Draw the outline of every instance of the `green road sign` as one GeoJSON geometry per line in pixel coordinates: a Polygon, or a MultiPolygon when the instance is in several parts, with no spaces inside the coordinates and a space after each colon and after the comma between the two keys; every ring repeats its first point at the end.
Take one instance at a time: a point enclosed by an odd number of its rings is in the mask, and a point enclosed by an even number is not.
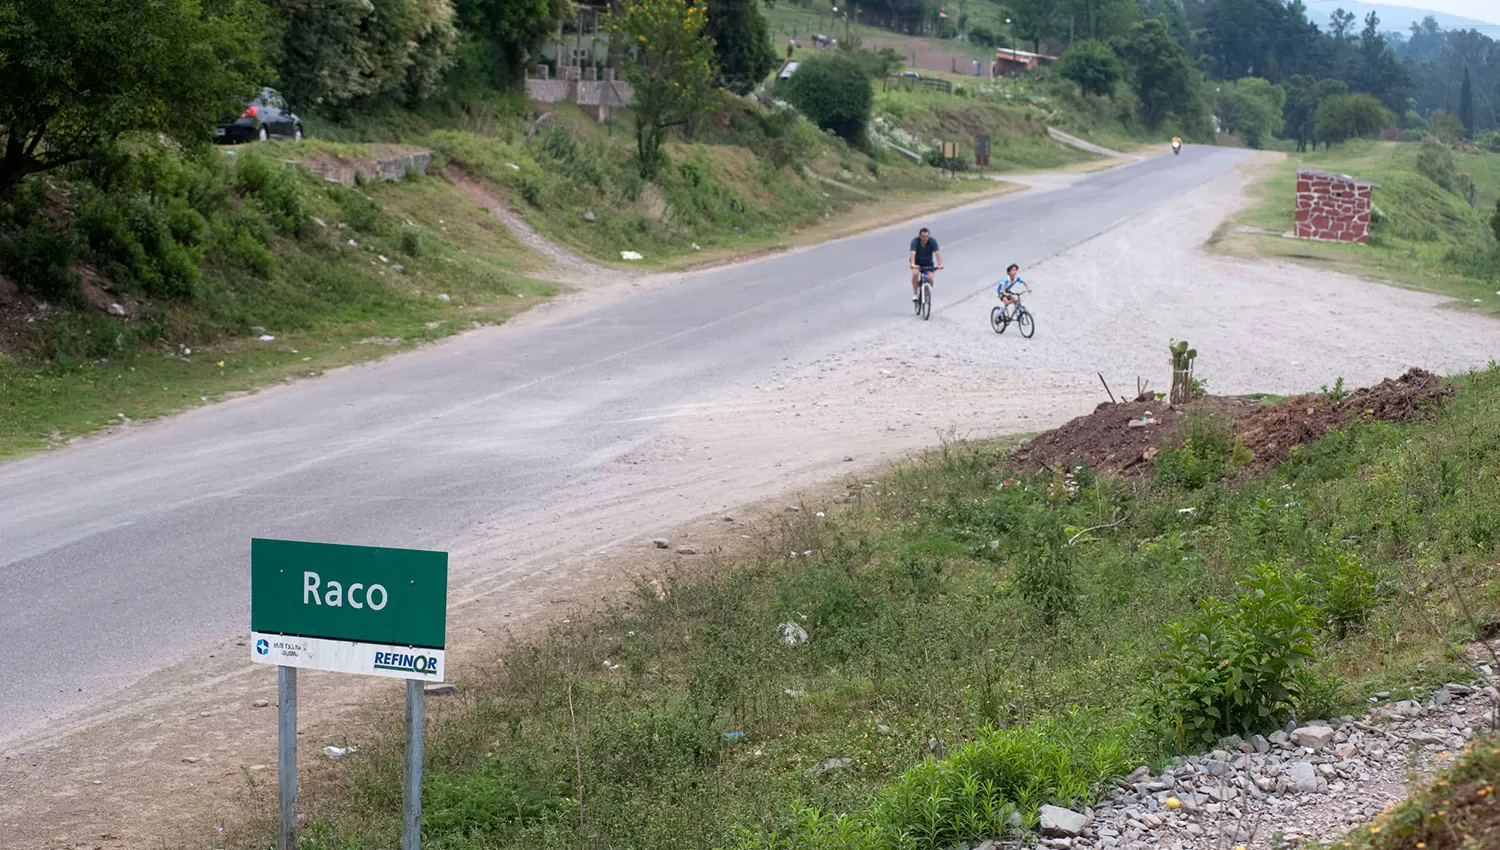
{"type": "Polygon", "coordinates": [[[252,661],[434,681],[441,681],[446,629],[447,553],[262,539],[251,540],[251,605],[252,661]]]}

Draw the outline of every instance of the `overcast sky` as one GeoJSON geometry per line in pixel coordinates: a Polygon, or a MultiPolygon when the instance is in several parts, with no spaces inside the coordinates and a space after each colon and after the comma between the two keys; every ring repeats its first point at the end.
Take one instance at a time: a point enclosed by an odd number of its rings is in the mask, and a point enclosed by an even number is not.
{"type": "MultiPolygon", "coordinates": [[[[1399,5],[1445,12],[1492,23],[1500,24],[1500,0],[1390,0],[1390,5],[1399,5]]],[[[1328,4],[1319,2],[1319,6],[1328,4]]]]}

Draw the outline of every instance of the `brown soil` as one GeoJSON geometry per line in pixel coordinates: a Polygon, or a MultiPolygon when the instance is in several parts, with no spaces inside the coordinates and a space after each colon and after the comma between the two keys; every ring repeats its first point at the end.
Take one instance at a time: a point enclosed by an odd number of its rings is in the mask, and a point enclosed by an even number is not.
{"type": "Polygon", "coordinates": [[[1154,460],[1161,447],[1174,441],[1184,417],[1199,414],[1233,418],[1233,433],[1255,456],[1244,474],[1255,474],[1275,468],[1287,459],[1293,447],[1315,441],[1331,431],[1361,420],[1408,422],[1433,415],[1453,392],[1433,373],[1414,367],[1397,379],[1385,379],[1373,387],[1361,389],[1336,404],[1322,394],[1305,394],[1266,407],[1246,398],[1207,397],[1177,408],[1158,401],[1101,404],[1093,413],[1075,419],[1019,448],[1012,457],[1025,466],[1086,465],[1099,473],[1111,475],[1147,475],[1154,471],[1154,460]],[[1132,422],[1144,421],[1146,425],[1131,427],[1132,422]]]}

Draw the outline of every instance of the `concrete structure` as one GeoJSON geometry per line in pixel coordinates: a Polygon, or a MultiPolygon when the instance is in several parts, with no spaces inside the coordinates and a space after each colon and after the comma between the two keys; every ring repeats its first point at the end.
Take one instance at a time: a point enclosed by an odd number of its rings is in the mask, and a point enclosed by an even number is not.
{"type": "Polygon", "coordinates": [[[1300,238],[1368,244],[1369,240],[1372,206],[1372,189],[1381,185],[1344,174],[1337,174],[1304,168],[1298,169],[1295,235],[1300,238]]]}
{"type": "Polygon", "coordinates": [[[997,48],[995,53],[994,70],[994,75],[1013,74],[1031,71],[1055,61],[1057,57],[1031,52],[1007,48],[997,48]]]}
{"type": "Polygon", "coordinates": [[[574,103],[596,120],[603,121],[611,109],[629,106],[634,91],[628,83],[616,78],[616,70],[609,67],[599,71],[594,68],[563,67],[561,79],[552,79],[547,65],[538,65],[533,74],[529,73],[525,84],[529,99],[547,103],[568,102],[574,103]]]}

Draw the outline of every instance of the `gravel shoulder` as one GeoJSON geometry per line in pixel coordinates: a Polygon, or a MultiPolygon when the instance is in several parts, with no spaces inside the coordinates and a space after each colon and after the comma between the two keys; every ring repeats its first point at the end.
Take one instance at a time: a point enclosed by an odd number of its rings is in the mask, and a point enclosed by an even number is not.
{"type": "MultiPolygon", "coordinates": [[[[628,452],[603,460],[597,474],[570,487],[568,509],[524,510],[453,544],[453,558],[479,565],[450,589],[451,680],[480,671],[506,637],[541,627],[670,556],[653,551],[648,538],[668,535],[706,554],[754,544],[755,531],[720,519],[721,514],[818,498],[818,488],[857,471],[865,473],[944,439],[1038,432],[1090,411],[1104,397],[1097,371],[1118,391],[1142,375],[1158,385],[1166,377],[1166,340],[1188,338],[1201,353],[1197,370],[1215,393],[1303,393],[1342,375],[1351,386],[1368,385],[1417,365],[1444,374],[1486,363],[1493,355],[1494,322],[1443,308],[1444,299],[1281,263],[1256,264],[1208,255],[1201,248],[1223,218],[1244,204],[1243,175],[1232,172],[1023,272],[1037,292],[1028,302],[1040,328],[1032,341],[993,333],[987,321],[994,294],[979,280],[944,279],[953,292],[974,292],[935,311],[931,321],[911,323],[810,363],[789,365],[767,379],[725,385],[708,398],[655,411],[660,429],[628,452]]],[[[193,662],[151,677],[100,710],[0,746],[0,843],[9,848],[212,847],[264,812],[274,765],[274,710],[252,704],[276,694],[272,669],[244,663],[243,637],[211,648],[193,662]]],[[[302,683],[304,770],[315,772],[322,746],[359,740],[396,705],[400,689],[387,682],[312,674],[302,683]]],[[[593,298],[624,298],[634,289],[666,284],[669,275],[620,279],[518,321],[545,324],[593,298]]]]}

